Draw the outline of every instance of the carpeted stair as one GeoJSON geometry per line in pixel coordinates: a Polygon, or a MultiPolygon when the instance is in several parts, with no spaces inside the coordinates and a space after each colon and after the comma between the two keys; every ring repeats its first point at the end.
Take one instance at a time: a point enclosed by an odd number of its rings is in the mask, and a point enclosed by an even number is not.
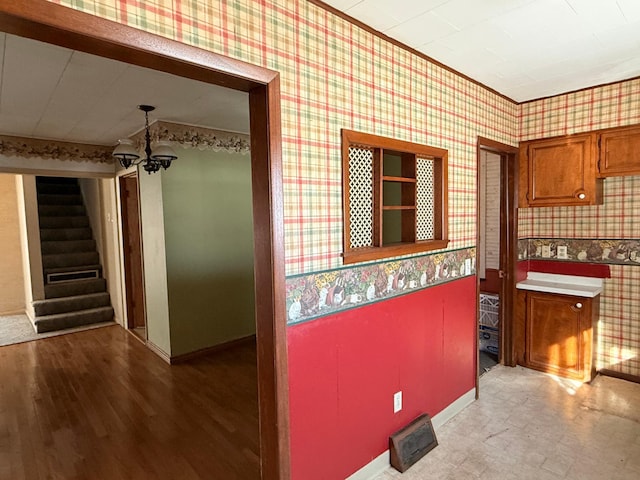
{"type": "Polygon", "coordinates": [[[102,275],[102,268],[84,205],[77,179],[54,177],[36,177],[43,269],[45,285],[45,300],[34,301],[35,325],[38,333],[64,329],[89,324],[113,320],[113,309],[110,302],[110,297],[106,290],[106,282],[102,275]]]}

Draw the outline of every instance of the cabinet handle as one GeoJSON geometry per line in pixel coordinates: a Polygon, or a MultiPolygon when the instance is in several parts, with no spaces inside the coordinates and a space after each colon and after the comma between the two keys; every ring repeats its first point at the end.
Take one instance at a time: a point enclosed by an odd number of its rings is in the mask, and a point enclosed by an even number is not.
{"type": "Polygon", "coordinates": [[[580,309],[581,309],[583,305],[581,305],[583,304],[579,302],[575,304],[575,308],[580,309]]]}
{"type": "Polygon", "coordinates": [[[581,200],[586,198],[586,194],[584,193],[580,193],[579,195],[578,193],[578,198],[581,199],[581,200]]]}

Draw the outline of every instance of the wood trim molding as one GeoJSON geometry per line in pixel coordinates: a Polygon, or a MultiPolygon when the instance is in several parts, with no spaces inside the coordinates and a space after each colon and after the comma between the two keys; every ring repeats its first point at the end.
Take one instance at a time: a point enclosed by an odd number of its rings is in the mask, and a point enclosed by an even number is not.
{"type": "MultiPolygon", "coordinates": [[[[159,347],[152,342],[148,340],[146,342],[146,346],[166,363],[171,365],[171,358],[169,354],[165,352],[159,347]]],[[[131,333],[130,334],[135,337],[135,334],[131,333]]],[[[141,339],[138,340],[142,341],[141,339]]]]}
{"type": "MultiPolygon", "coordinates": [[[[5,0],[0,5],[0,31],[41,41],[204,82],[249,92],[253,203],[254,207],[255,290],[260,428],[261,476],[262,480],[288,480],[290,476],[289,419],[287,363],[284,256],[284,237],[280,108],[280,88],[278,72],[230,58],[43,0],[5,0]]],[[[149,347],[164,359],[163,351],[149,347]]]]}
{"type": "Polygon", "coordinates": [[[612,377],[636,383],[640,383],[640,376],[633,375],[608,369],[601,369],[597,372],[603,375],[612,377]]]}
{"type": "MultiPolygon", "coordinates": [[[[500,261],[504,274],[501,287],[500,297],[502,318],[509,321],[501,321],[500,340],[500,362],[511,367],[516,365],[516,356],[514,350],[514,310],[516,290],[517,246],[518,164],[518,147],[505,144],[483,137],[477,137],[477,164],[480,164],[481,150],[487,150],[500,155],[501,159],[501,209],[500,220],[501,224],[500,241],[500,261]]],[[[477,215],[477,235],[476,246],[480,243],[479,234],[480,230],[479,215],[477,215]]],[[[477,169],[477,184],[479,185],[481,171],[477,169]]],[[[480,292],[480,280],[478,276],[477,281],[477,291],[480,292]]],[[[477,212],[480,208],[480,196],[477,200],[477,212]]],[[[475,386],[479,387],[479,375],[475,386]]]]}
{"type": "Polygon", "coordinates": [[[256,334],[224,342],[223,343],[201,349],[195,351],[173,356],[170,357],[170,365],[179,364],[198,358],[209,355],[245,344],[246,343],[256,343],[256,334]]]}
{"type": "Polygon", "coordinates": [[[329,12],[378,37],[381,39],[407,51],[462,78],[489,91],[502,98],[514,104],[518,105],[519,103],[502,93],[466,75],[403,43],[379,31],[349,15],[320,0],[307,0],[311,3],[329,12]]]}
{"type": "Polygon", "coordinates": [[[523,105],[560,96],[568,95],[582,92],[594,89],[601,88],[621,83],[628,82],[640,79],[640,76],[635,76],[633,77],[627,78],[605,83],[595,85],[558,93],[553,95],[549,95],[528,100],[519,102],[516,103],[519,105],[523,105]]]}

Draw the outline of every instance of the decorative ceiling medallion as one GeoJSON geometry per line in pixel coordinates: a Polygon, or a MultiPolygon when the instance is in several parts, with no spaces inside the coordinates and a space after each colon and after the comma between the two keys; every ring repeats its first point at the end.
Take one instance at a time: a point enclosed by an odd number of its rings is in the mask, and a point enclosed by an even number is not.
{"type": "MultiPolygon", "coordinates": [[[[202,150],[225,151],[232,153],[248,154],[250,151],[250,140],[248,135],[228,132],[207,128],[173,123],[161,121],[156,121],[150,128],[151,139],[152,143],[159,141],[169,141],[184,148],[196,148],[202,150]]],[[[139,148],[144,145],[144,132],[141,132],[131,137],[139,148]]]]}
{"type": "Polygon", "coordinates": [[[0,135],[0,155],[7,156],[13,156],[25,158],[39,158],[83,162],[106,163],[113,164],[113,159],[112,154],[113,146],[108,146],[94,145],[35,139],[31,138],[8,136],[0,135]]]}

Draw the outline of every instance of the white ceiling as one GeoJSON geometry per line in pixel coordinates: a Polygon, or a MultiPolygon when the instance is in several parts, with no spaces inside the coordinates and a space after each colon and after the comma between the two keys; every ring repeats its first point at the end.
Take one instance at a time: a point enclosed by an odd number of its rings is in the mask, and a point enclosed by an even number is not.
{"type": "MultiPolygon", "coordinates": [[[[328,4],[517,101],[524,101],[633,77],[640,76],[640,0],[325,0],[328,4]]],[[[115,146],[118,139],[138,132],[143,127],[144,115],[136,108],[140,103],[157,106],[149,119],[195,125],[241,133],[249,133],[248,94],[11,35],[0,33],[0,134],[115,146]]]]}
{"type": "Polygon", "coordinates": [[[640,76],[640,0],[323,0],[328,4],[393,38],[517,101],[525,101],[601,84],[640,76]]]}
{"type": "Polygon", "coordinates": [[[104,145],[115,145],[118,139],[127,137],[144,127],[144,113],[136,108],[138,104],[154,105],[157,109],[150,114],[150,123],[159,120],[200,126],[241,133],[249,133],[249,117],[248,94],[225,88],[115,61],[24,38],[2,33],[0,37],[0,134],[104,145]]]}

